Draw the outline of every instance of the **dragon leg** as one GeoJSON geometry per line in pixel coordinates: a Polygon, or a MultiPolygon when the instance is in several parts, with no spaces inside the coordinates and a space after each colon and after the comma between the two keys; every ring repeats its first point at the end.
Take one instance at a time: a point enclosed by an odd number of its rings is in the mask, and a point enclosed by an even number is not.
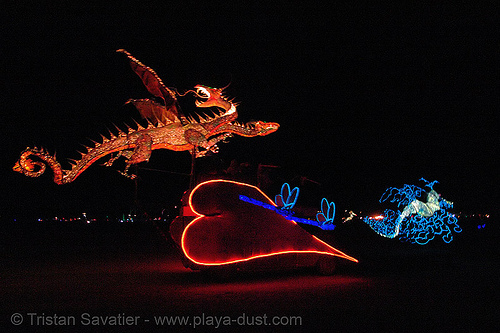
{"type": "Polygon", "coordinates": [[[135,146],[134,150],[129,150],[121,151],[115,159],[123,155],[126,159],[126,165],[123,171],[118,171],[119,173],[128,178],[132,179],[136,178],[136,175],[130,174],[127,172],[132,164],[137,164],[143,162],[148,162],[152,152],[151,148],[152,142],[151,136],[147,135],[140,135],[135,142],[135,146]]]}
{"type": "Polygon", "coordinates": [[[195,157],[201,157],[205,155],[211,147],[213,144],[208,141],[202,133],[194,129],[187,129],[184,134],[185,140],[190,144],[194,146],[194,151],[195,157]],[[203,150],[205,151],[200,150],[200,146],[201,147],[207,150],[203,150]]]}
{"type": "Polygon", "coordinates": [[[217,143],[233,135],[230,133],[224,133],[213,138],[209,140],[200,132],[196,130],[192,129],[185,130],[185,137],[186,141],[193,145],[195,148],[195,156],[200,157],[204,156],[208,152],[210,151],[214,153],[218,153],[218,148],[217,143]],[[200,147],[206,149],[204,150],[200,150],[200,147]]]}
{"type": "Polygon", "coordinates": [[[128,169],[130,168],[131,164],[129,163],[127,163],[124,169],[124,171],[120,171],[118,170],[119,173],[124,176],[130,179],[134,179],[138,176],[137,175],[128,173],[128,169]]]}
{"type": "Polygon", "coordinates": [[[213,138],[208,141],[209,148],[208,149],[213,152],[216,153],[218,152],[218,148],[217,143],[223,141],[227,138],[232,136],[232,134],[230,133],[224,133],[222,134],[217,136],[213,138]]]}
{"type": "Polygon", "coordinates": [[[114,156],[111,154],[111,158],[106,162],[102,164],[103,166],[110,167],[114,162],[116,160],[123,155],[127,151],[119,151],[116,156],[112,157],[114,156]]]}

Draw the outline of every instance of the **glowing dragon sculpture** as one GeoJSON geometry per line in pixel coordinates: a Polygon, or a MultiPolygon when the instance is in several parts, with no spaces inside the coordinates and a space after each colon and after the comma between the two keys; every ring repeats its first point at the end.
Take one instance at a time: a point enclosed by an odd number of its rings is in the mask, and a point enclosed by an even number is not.
{"type": "Polygon", "coordinates": [[[208,152],[218,153],[217,143],[227,138],[233,134],[249,137],[262,136],[275,132],[280,126],[276,123],[270,123],[259,121],[242,124],[235,122],[238,115],[235,103],[225,97],[223,93],[224,88],[212,88],[201,85],[195,86],[195,90],[188,90],[197,96],[196,106],[202,108],[215,107],[222,110],[212,116],[199,116],[199,120],[189,117],[185,117],[179,110],[177,96],[183,96],[165,86],[154,70],[144,65],[125,50],[120,49],[116,51],[123,53],[129,58],[132,69],[139,76],[150,93],[164,102],[160,103],[149,99],[129,100],[138,110],[143,118],[149,119],[147,127],[138,124],[136,129],[128,127],[128,131],[123,131],[117,127],[118,134],[110,132],[108,137],[102,135],[102,142],[94,142],[94,147],[86,147],[87,152],[79,152],[83,156],[78,160],[70,160],[72,167],[68,170],[62,168],[55,156],[49,154],[46,150],[28,147],[21,154],[14,166],[13,170],[30,177],[38,177],[45,172],[47,164],[53,171],[53,179],[56,184],[64,184],[72,182],[84,171],[94,163],[107,155],[112,157],[103,165],[110,166],[120,157],[124,157],[126,161],[125,169],[119,172],[128,178],[136,178],[127,172],[131,165],[148,161],[154,149],[167,149],[175,151],[189,151],[197,157],[203,156],[208,152]]]}

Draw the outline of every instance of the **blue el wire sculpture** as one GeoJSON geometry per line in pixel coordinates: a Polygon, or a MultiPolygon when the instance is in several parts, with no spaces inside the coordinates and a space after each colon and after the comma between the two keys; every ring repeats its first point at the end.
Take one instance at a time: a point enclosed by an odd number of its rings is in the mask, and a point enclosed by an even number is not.
{"type": "Polygon", "coordinates": [[[280,194],[276,195],[275,200],[276,205],[268,204],[243,195],[239,195],[239,199],[246,202],[266,208],[273,211],[294,222],[316,226],[324,230],[334,230],[336,226],[333,222],[335,215],[335,204],[332,202],[328,202],[327,198],[323,198],[321,204],[321,212],[317,213],[317,220],[316,221],[293,216],[292,208],[293,208],[297,200],[300,188],[296,187],[291,190],[288,183],[283,183],[280,194]]]}
{"type": "Polygon", "coordinates": [[[332,224],[335,216],[335,204],[332,202],[328,202],[327,198],[323,198],[321,202],[321,212],[318,212],[316,216],[318,222],[322,224],[323,225],[328,224],[332,224]]]}
{"type": "Polygon", "coordinates": [[[383,218],[379,219],[370,217],[366,217],[362,220],[369,225],[375,232],[382,236],[390,238],[398,237],[403,241],[425,245],[437,236],[441,236],[444,242],[449,244],[453,239],[453,231],[457,233],[462,231],[454,214],[449,213],[446,210],[453,207],[453,203],[442,198],[433,188],[437,181],[430,182],[421,177],[420,181],[425,181],[424,187],[429,188],[428,192],[424,189],[418,186],[405,184],[402,188],[391,187],[386,190],[379,201],[383,202],[388,200],[398,205],[402,210],[395,211],[388,209],[384,210],[383,218]],[[426,195],[426,202],[417,199],[426,195]]]}
{"type": "Polygon", "coordinates": [[[291,210],[295,205],[297,201],[299,193],[299,188],[297,187],[293,188],[293,190],[290,190],[290,187],[288,183],[284,183],[281,189],[281,193],[275,196],[275,202],[278,207],[282,209],[289,210],[291,210]]]}

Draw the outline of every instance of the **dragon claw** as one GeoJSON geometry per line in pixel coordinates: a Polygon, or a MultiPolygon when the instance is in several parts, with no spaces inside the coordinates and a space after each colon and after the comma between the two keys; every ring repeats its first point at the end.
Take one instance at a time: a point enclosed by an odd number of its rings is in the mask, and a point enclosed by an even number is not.
{"type": "Polygon", "coordinates": [[[137,175],[133,174],[129,174],[126,172],[117,170],[117,172],[121,174],[121,175],[127,177],[125,178],[133,179],[137,178],[137,175]]]}

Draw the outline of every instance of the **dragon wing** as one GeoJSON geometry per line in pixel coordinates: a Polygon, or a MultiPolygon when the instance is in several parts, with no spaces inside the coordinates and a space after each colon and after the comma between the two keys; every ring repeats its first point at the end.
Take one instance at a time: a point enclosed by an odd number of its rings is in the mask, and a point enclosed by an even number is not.
{"type": "Polygon", "coordinates": [[[178,117],[167,109],[165,106],[158,103],[152,100],[148,99],[129,99],[125,104],[132,103],[140,113],[143,118],[147,118],[153,120],[154,123],[160,122],[164,124],[174,123],[179,121],[178,117]]]}
{"type": "Polygon", "coordinates": [[[179,111],[175,92],[166,87],[154,70],[146,66],[124,49],[120,49],[115,52],[124,53],[129,59],[132,70],[139,76],[149,92],[155,96],[163,99],[165,105],[163,109],[159,104],[152,101],[146,104],[140,103],[138,104],[146,107],[138,107],[136,103],[132,102],[138,109],[142,117],[146,118],[150,118],[150,111],[154,109],[153,115],[154,119],[169,119],[175,122],[180,122],[179,118],[182,118],[179,111]],[[158,112],[162,115],[158,117],[158,112]]]}

